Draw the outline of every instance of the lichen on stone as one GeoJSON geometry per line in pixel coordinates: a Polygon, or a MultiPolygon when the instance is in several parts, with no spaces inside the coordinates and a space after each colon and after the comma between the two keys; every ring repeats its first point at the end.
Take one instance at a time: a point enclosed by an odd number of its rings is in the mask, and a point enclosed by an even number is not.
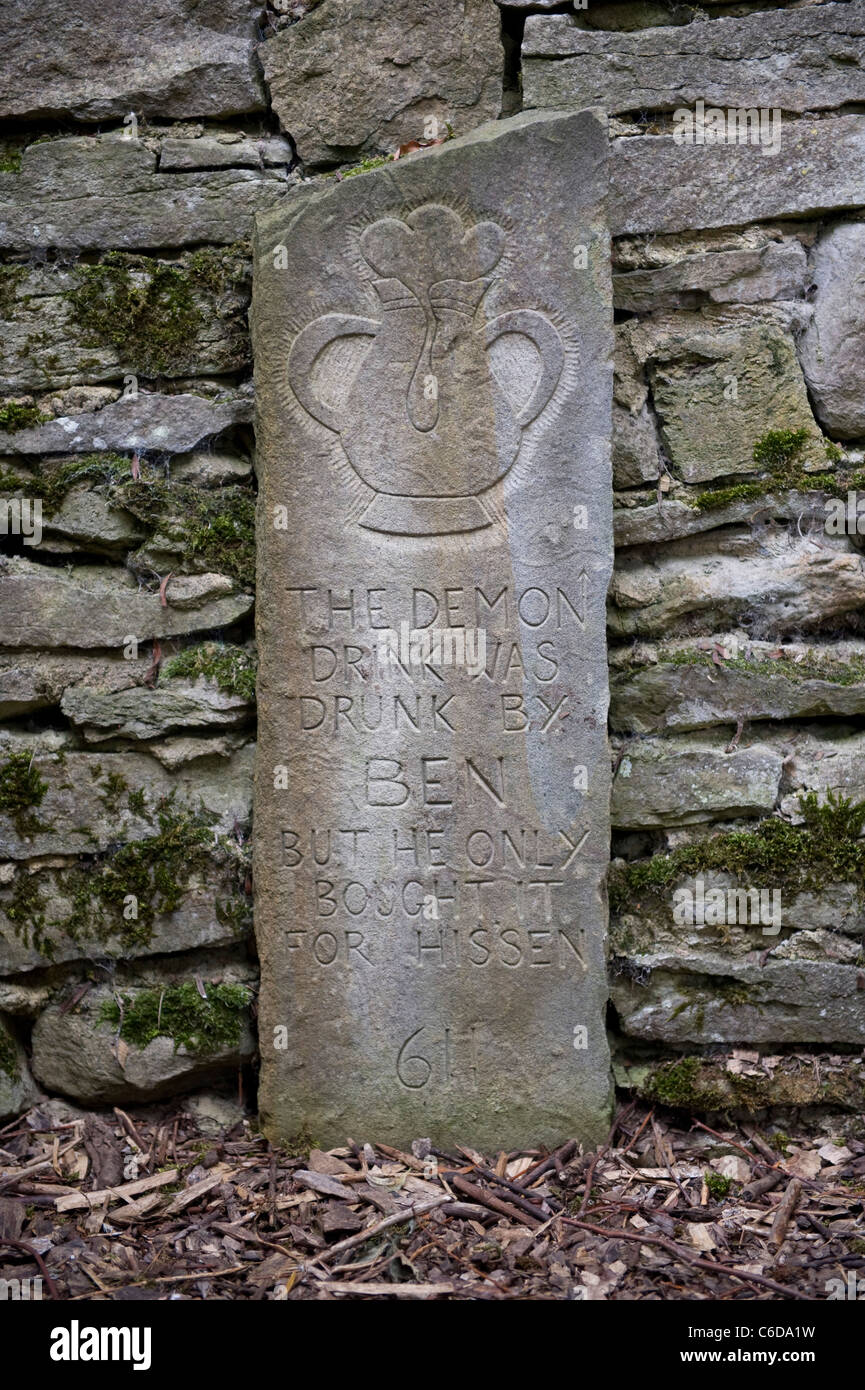
{"type": "Polygon", "coordinates": [[[33,766],[34,754],[27,751],[12,754],[0,767],[0,814],[9,817],[19,835],[29,835],[39,828],[39,823],[33,813],[35,807],[41,804],[48,789],[48,785],[33,766]]]}
{"type": "Polygon", "coordinates": [[[194,369],[192,351],[198,334],[206,321],[206,310],[215,311],[217,299],[231,286],[240,286],[246,275],[242,245],[225,248],[202,248],[177,263],[118,251],[108,252],[98,264],[78,267],[79,285],[68,294],[69,305],[81,326],[95,343],[108,343],[119,352],[123,360],[147,377],[194,369]]]}
{"type": "Polygon", "coordinates": [[[708,872],[722,872],[753,879],[757,874],[767,887],[784,887],[793,893],[817,889],[831,882],[853,883],[865,896],[865,841],[860,838],[865,821],[865,801],[856,803],[831,791],[823,803],[812,790],[798,797],[804,825],[795,826],[777,816],[766,818],[752,831],[732,831],[678,848],[671,853],[628,864],[612,866],[609,877],[610,904],[613,911],[622,911],[642,893],[660,895],[685,876],[708,872]]]}

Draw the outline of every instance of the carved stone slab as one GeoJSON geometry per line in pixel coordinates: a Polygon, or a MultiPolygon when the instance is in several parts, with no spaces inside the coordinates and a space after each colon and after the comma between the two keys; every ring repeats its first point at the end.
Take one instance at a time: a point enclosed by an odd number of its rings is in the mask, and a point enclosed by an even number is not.
{"type": "Polygon", "coordinates": [[[284,1139],[306,1128],[323,1144],[375,1136],[404,1145],[416,1136],[493,1148],[601,1137],[609,1124],[610,1080],[604,1016],[609,783],[604,606],[612,562],[610,447],[612,309],[604,212],[607,135],[597,113],[521,116],[366,175],[301,190],[258,224],[253,322],[258,407],[260,724],[255,819],[257,933],[261,962],[262,1115],[269,1135],[284,1139]]]}

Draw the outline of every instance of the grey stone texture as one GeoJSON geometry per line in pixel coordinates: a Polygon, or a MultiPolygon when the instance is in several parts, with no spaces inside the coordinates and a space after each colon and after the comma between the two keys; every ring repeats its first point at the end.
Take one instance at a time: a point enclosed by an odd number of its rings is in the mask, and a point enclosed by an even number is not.
{"type": "Polygon", "coordinates": [[[611,156],[610,224],[614,235],[648,232],[667,233],[736,226],[772,218],[813,216],[829,209],[861,208],[865,203],[865,115],[851,114],[782,121],[779,152],[768,156],[756,145],[703,146],[676,144],[672,134],[624,136],[613,141],[611,156]]]}
{"type": "Polygon", "coordinates": [[[799,9],[779,9],[682,25],[668,24],[635,32],[607,32],[582,27],[581,18],[565,14],[528,16],[522,50],[524,102],[527,108],[602,107],[611,114],[692,107],[700,99],[710,108],[777,108],[786,113],[830,109],[865,100],[865,14],[859,4],[833,3],[799,9]]]}
{"type": "Polygon", "coordinates": [[[309,165],[340,162],[396,151],[402,144],[430,136],[425,123],[434,118],[443,137],[448,123],[459,136],[500,114],[504,57],[495,0],[324,0],[312,11],[265,43],[259,50],[271,99],[283,129],[294,137],[301,158],[309,165]]]}
{"type": "Polygon", "coordinates": [[[191,958],[188,974],[174,966],[132,976],[128,984],[120,979],[113,989],[102,985],[89,991],[73,1011],[62,1012],[62,1003],[53,1004],[39,1015],[32,1036],[32,1064],[35,1077],[47,1088],[91,1105],[150,1100],[208,1083],[225,1070],[234,1070],[254,1055],[255,1045],[248,1014],[242,1019],[239,1040],[197,1050],[162,1034],[143,1047],[124,1042],[116,1025],[104,1018],[105,1007],[115,1001],[118,994],[133,1004],[143,988],[151,992],[166,990],[179,983],[192,982],[193,972],[203,974],[204,987],[219,983],[236,983],[250,988],[254,975],[248,966],[229,966],[219,970],[203,955],[191,958]]]}
{"type": "Polygon", "coordinates": [[[841,438],[861,438],[865,433],[865,282],[862,269],[865,256],[865,222],[848,222],[833,226],[818,240],[810,259],[810,275],[814,289],[814,315],[801,341],[802,365],[818,418],[828,431],[841,438]]]}
{"type": "Polygon", "coordinates": [[[252,401],[249,392],[242,391],[224,391],[214,399],[190,393],[171,395],[139,391],[135,395],[123,396],[99,409],[59,417],[27,429],[0,433],[0,455],[38,456],[47,454],[153,450],[165,453],[186,452],[237,424],[252,419],[252,401]]]}
{"type": "Polygon", "coordinates": [[[0,103],[0,118],[30,119],[69,118],[90,123],[123,118],[130,112],[163,118],[216,117],[262,110],[266,94],[255,57],[261,6],[256,0],[170,0],[115,0],[109,10],[98,0],[76,0],[73,7],[50,0],[36,8],[26,0],[8,0],[4,7],[5,81],[0,103]]]}
{"type": "Polygon", "coordinates": [[[32,736],[4,734],[0,752],[0,763],[4,766],[11,755],[27,750],[33,757],[30,765],[46,789],[26,820],[4,812],[0,817],[0,859],[20,861],[42,856],[92,854],[123,841],[137,841],[153,834],[154,806],[174,789],[177,804],[196,810],[202,804],[215,816],[214,826],[226,835],[248,820],[251,811],[253,743],[240,748],[230,760],[215,756],[194,761],[170,775],[148,751],[80,751],[61,735],[36,741],[32,736]],[[130,804],[130,794],[144,792],[144,802],[130,804]]]}
{"type": "Polygon", "coordinates": [[[0,560],[0,645],[10,648],[96,649],[113,648],[120,652],[131,635],[142,644],[156,638],[181,635],[227,627],[253,611],[253,600],[225,576],[212,574],[188,576],[170,580],[163,606],[158,593],[140,589],[129,570],[111,566],[83,565],[58,569],[15,557],[0,560]]]}
{"type": "Polygon", "coordinates": [[[34,143],[25,148],[21,172],[0,172],[0,250],[27,251],[53,247],[69,250],[130,250],[232,243],[249,235],[254,211],[279,201],[286,189],[285,172],[244,168],[158,172],[156,152],[139,140],[120,135],[76,136],[34,143]]]}
{"type": "Polygon", "coordinates": [[[678,650],[658,654],[654,663],[618,673],[611,680],[610,726],[614,731],[639,734],[694,731],[720,724],[735,727],[740,718],[751,720],[782,720],[865,714],[865,669],[860,651],[855,667],[835,646],[777,648],[774,644],[736,641],[734,648],[723,638],[698,644],[678,644],[678,650]]]}
{"type": "Polygon", "coordinates": [[[607,134],[598,116],[529,117],[489,125],[403,164],[299,195],[258,225],[254,322],[260,493],[258,638],[260,727],[256,779],[256,927],[261,963],[262,1114],[268,1134],[285,1138],[306,1124],[327,1143],[361,1130],[404,1143],[421,1133],[449,1143],[469,1132],[480,1147],[603,1136],[608,1122],[609,1066],[603,1019],[605,910],[602,886],[608,855],[607,677],[603,605],[612,559],[609,499],[612,311],[604,201],[607,134]],[[381,629],[405,623],[485,630],[489,677],[462,664],[392,666],[380,658],[381,629]],[[590,247],[587,272],[572,266],[574,224],[590,247]],[[288,533],[268,523],[280,504],[288,508],[288,533]],[[276,270],[270,248],[287,245],[288,269],[276,270]],[[574,507],[588,507],[587,527],[575,527],[574,507]]]}

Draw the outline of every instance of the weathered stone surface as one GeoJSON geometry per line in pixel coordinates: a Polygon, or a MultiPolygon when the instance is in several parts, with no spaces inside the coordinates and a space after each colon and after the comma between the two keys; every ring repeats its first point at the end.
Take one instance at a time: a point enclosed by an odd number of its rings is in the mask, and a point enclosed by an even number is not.
{"type": "Polygon", "coordinates": [[[831,792],[857,802],[865,799],[865,736],[854,729],[813,725],[804,730],[797,730],[786,766],[785,794],[780,803],[781,812],[796,824],[802,821],[799,798],[802,793],[812,791],[819,793],[821,801],[831,792]]]}
{"type": "Polygon", "coordinates": [[[185,452],[235,424],[251,420],[252,402],[249,394],[242,391],[225,393],[218,401],[191,394],[168,395],[139,391],[136,395],[122,397],[98,410],[58,418],[25,430],[0,433],[0,453],[29,456],[58,453],[87,453],[97,451],[140,451],[185,452]]]}
{"type": "Polygon", "coordinates": [[[193,684],[178,680],[162,682],[155,690],[144,686],[117,692],[102,692],[84,687],[67,690],[61,702],[62,711],[90,743],[118,737],[140,740],[155,738],[183,728],[232,727],[249,720],[252,707],[240,697],[223,692],[213,684],[200,680],[193,684]]]}
{"type": "Polygon", "coordinates": [[[622,492],[617,495],[614,513],[614,535],[617,548],[669,541],[744,522],[765,523],[772,519],[798,522],[802,528],[808,523],[823,528],[828,512],[829,495],[821,490],[775,490],[767,479],[767,491],[761,496],[721,498],[720,504],[705,508],[695,505],[700,493],[698,488],[676,487],[668,493],[622,492]]]}
{"type": "MultiPolygon", "coordinates": [[[[158,1098],[211,1081],[222,1072],[235,1070],[242,1061],[251,1059],[256,1045],[247,1018],[242,1016],[239,1037],[196,1052],[166,1035],[157,1036],[143,1048],[130,1043],[125,1050],[118,1046],[118,1025],[102,1019],[103,1010],[120,994],[133,1005],[143,992],[140,986],[117,984],[114,989],[104,986],[91,990],[72,1011],[63,1013],[61,1003],[44,1010],[35,1024],[32,1040],[34,1074],[45,1087],[91,1105],[158,1098]]],[[[253,980],[248,966],[222,969],[216,978],[205,957],[198,956],[188,974],[180,977],[175,970],[147,979],[146,990],[160,992],[185,981],[193,985],[193,972],[202,970],[206,989],[217,983],[239,983],[248,989],[253,980]]]]}
{"type": "Polygon", "coordinates": [[[644,986],[631,981],[613,985],[612,998],[623,1029],[628,1035],[671,1045],[689,1043],[709,1044],[726,1042],[773,1043],[862,1044],[865,1039],[865,995],[856,982],[860,972],[852,966],[825,962],[769,960],[763,965],[756,959],[733,963],[724,957],[707,952],[686,971],[677,958],[658,951],[651,956],[635,958],[635,964],[651,967],[651,976],[644,986]]]}
{"type": "MultiPolygon", "coordinates": [[[[15,265],[0,268],[0,332],[4,348],[0,365],[0,393],[43,391],[48,387],[121,379],[125,372],[139,372],[142,360],[151,368],[140,375],[155,375],[156,364],[149,364],[148,354],[153,354],[153,325],[169,327],[173,310],[167,296],[142,327],[139,341],[133,333],[126,341],[113,336],[110,309],[106,314],[108,333],[98,334],[79,321],[72,297],[87,287],[87,271],[79,267],[29,267],[15,265]]],[[[159,376],[233,373],[248,365],[249,351],[245,320],[248,295],[226,285],[218,296],[201,292],[190,278],[192,305],[185,315],[184,338],[161,357],[157,351],[159,376]]],[[[143,298],[149,281],[161,271],[186,273],[187,262],[142,261],[140,270],[129,269],[129,288],[143,298]]]]}
{"type": "Polygon", "coordinates": [[[783,243],[769,242],[760,249],[733,250],[693,255],[664,267],[613,274],[614,301],[617,308],[639,313],[684,305],[698,294],[706,295],[710,301],[720,303],[748,303],[783,298],[797,298],[804,294],[807,277],[807,258],[803,245],[792,238],[783,243]]]}
{"type": "Polygon", "coordinates": [[[636,360],[647,371],[666,453],[677,475],[692,484],[727,475],[758,471],[761,465],[754,459],[754,445],[772,429],[808,431],[809,439],[795,460],[804,467],[825,468],[827,462],[822,438],[813,417],[785,310],[767,307],[760,310],[710,310],[654,315],[646,320],[628,320],[619,333],[636,360]]]}
{"type": "Polygon", "coordinates": [[[635,740],[626,744],[614,777],[611,809],[612,823],[618,829],[637,829],[688,824],[770,813],[778,795],[784,753],[762,741],[726,751],[729,739],[720,735],[687,735],[676,738],[635,740]]]}
{"type": "Polygon", "coordinates": [[[831,1107],[854,1112],[858,1116],[865,1106],[865,1066],[861,1057],[829,1054],[761,1057],[757,1060],[744,1059],[734,1050],[728,1055],[683,1057],[656,1065],[632,1064],[625,1057],[616,1069],[617,1084],[635,1089],[638,1095],[651,1102],[670,1105],[701,1116],[713,1110],[755,1112],[776,1107],[831,1107]]]}
{"type": "Polygon", "coordinates": [[[865,222],[838,224],[820,238],[812,253],[810,264],[811,277],[815,288],[813,318],[800,343],[802,365],[820,422],[831,432],[843,438],[861,437],[865,432],[865,288],[861,272],[865,248],[865,222]]]}
{"type": "Polygon", "coordinates": [[[818,891],[795,893],[768,881],[758,884],[725,873],[705,872],[696,877],[684,874],[667,888],[656,892],[638,890],[611,923],[610,943],[611,957],[642,958],[659,953],[669,957],[676,954],[685,969],[700,969],[707,952],[724,956],[726,963],[753,960],[766,951],[772,959],[807,959],[841,963],[856,963],[865,931],[865,908],[855,884],[824,883],[818,891]],[[698,922],[699,913],[691,913],[695,920],[677,923],[673,910],[687,900],[674,894],[686,888],[694,906],[702,893],[703,923],[698,922]],[[712,924],[711,894],[720,889],[734,910],[730,915],[742,920],[712,924]],[[770,893],[768,898],[729,899],[730,891],[751,888],[770,893]],[[775,890],[781,895],[773,902],[771,895],[775,890]]]}
{"type": "Polygon", "coordinates": [[[360,1126],[403,1143],[418,1133],[491,1145],[605,1133],[610,1079],[603,1021],[603,876],[608,853],[607,675],[601,610],[612,558],[610,520],[611,299],[603,215],[606,131],[593,113],[571,117],[516,117],[375,173],[304,193],[260,224],[253,313],[263,517],[287,505],[290,531],[259,527],[262,606],[258,626],[260,719],[256,817],[256,928],[261,959],[262,1114],[271,1135],[290,1135],[307,1122],[327,1141],[360,1126]],[[490,679],[472,680],[469,663],[393,668],[378,658],[382,627],[404,622],[484,629],[490,679]],[[358,685],[343,661],[357,653],[382,718],[361,720],[358,685]],[[515,893],[521,863],[539,885],[548,902],[520,905],[515,893]],[[312,643],[335,652],[333,675],[314,684],[309,655],[312,643]],[[364,361],[327,345],[345,334],[371,338],[364,361]],[[590,273],[573,273],[573,226],[590,246],[590,273]],[[315,869],[309,852],[311,830],[331,839],[330,860],[315,869]],[[275,270],[270,248],[288,246],[288,270],[275,270]],[[590,525],[575,534],[574,506],[589,507],[590,525]],[[422,385],[430,373],[438,383],[434,405],[422,385]],[[488,881],[481,901],[469,881],[488,881]]]}
{"type": "Polygon", "coordinates": [[[654,419],[646,405],[634,413],[614,403],[612,421],[613,477],[616,488],[636,487],[645,482],[657,480],[661,471],[657,432],[654,419]]]}
{"type": "MultiPolygon", "coordinates": [[[[97,897],[88,903],[85,922],[76,911],[76,896],[81,890],[82,872],[93,881],[98,869],[89,859],[65,867],[34,868],[26,863],[17,865],[14,878],[0,889],[0,972],[12,975],[75,960],[118,960],[174,954],[195,949],[229,947],[251,935],[251,906],[225,868],[214,862],[206,872],[196,868],[179,875],[178,907],[171,911],[156,911],[145,926],[142,918],[121,923],[121,909],[98,919],[94,909],[102,905],[97,897]]],[[[38,1000],[34,1008],[25,997],[18,1012],[37,1013],[48,1000],[38,1000]]],[[[0,1006],[11,1012],[10,1004],[0,989],[0,1006]]],[[[141,885],[129,881],[129,892],[141,885]]]]}
{"type": "Polygon", "coordinates": [[[58,537],[75,544],[77,548],[96,553],[109,553],[131,549],[144,538],[144,532],[137,521],[128,514],[113,506],[100,494],[86,488],[72,488],[64,497],[60,506],[50,515],[43,514],[43,535],[48,540],[33,549],[37,553],[43,549],[50,549],[53,538],[58,537]]]}
{"type": "Polygon", "coordinates": [[[65,690],[71,686],[95,686],[103,692],[126,689],[143,681],[151,662],[149,656],[133,660],[59,656],[43,651],[24,651],[0,657],[0,719],[9,719],[59,704],[65,690]]]}
{"type": "Polygon", "coordinates": [[[0,562],[0,644],[7,647],[90,648],[123,648],[130,634],[143,644],[156,637],[176,636],[230,626],[253,609],[252,596],[236,592],[233,582],[221,575],[196,575],[170,580],[165,607],[157,594],[140,590],[128,570],[97,566],[80,566],[67,569],[50,568],[27,560],[12,558],[0,562]]]}
{"type": "Polygon", "coordinates": [[[669,110],[692,106],[698,100],[725,108],[778,108],[785,113],[822,110],[865,100],[865,16],[858,5],[831,3],[799,10],[776,10],[685,25],[668,25],[633,33],[590,31],[569,15],[532,15],[527,19],[522,49],[523,92],[526,107],[562,108],[598,105],[611,114],[645,110],[669,110]]]}
{"type": "Polygon", "coordinates": [[[783,122],[779,155],[766,157],[758,146],[691,146],[674,144],[672,134],[626,137],[612,141],[610,226],[614,234],[645,232],[678,232],[702,228],[735,226],[758,220],[819,214],[828,209],[858,208],[865,204],[865,115],[783,122]]]}
{"type": "Polygon", "coordinates": [[[53,247],[76,250],[133,249],[235,242],[249,235],[253,213],[278,201],[286,190],[284,173],[239,168],[229,170],[156,172],[157,155],[139,141],[111,135],[70,137],[31,145],[25,150],[20,173],[0,173],[0,250],[21,251],[53,247]],[[68,196],[58,198],[57,189],[68,189],[68,196]]]}
{"type": "Polygon", "coordinates": [[[865,560],[844,537],[821,536],[819,548],[802,538],[769,532],[758,540],[731,529],[733,534],[701,536],[671,543],[662,551],[637,547],[620,556],[610,589],[609,629],[620,636],[655,635],[681,628],[706,633],[743,622],[755,637],[786,636],[796,632],[814,630],[831,620],[860,610],[865,599],[865,560]]]}
{"type": "Polygon", "coordinates": [[[0,1014],[0,1120],[5,1120],[30,1107],[36,1099],[38,1092],[30,1074],[25,1050],[0,1014]]]}
{"type": "Polygon", "coordinates": [[[176,803],[197,809],[201,804],[216,817],[215,827],[227,834],[250,817],[253,746],[247,743],[229,762],[219,758],[197,760],[170,776],[155,759],[142,752],[82,752],[62,741],[53,749],[47,736],[37,742],[32,736],[3,734],[0,746],[0,769],[5,769],[11,756],[24,751],[32,753],[31,767],[46,789],[21,818],[4,812],[0,817],[0,859],[21,860],[46,855],[93,854],[118,841],[136,841],[153,834],[153,814],[156,803],[175,789],[176,803]],[[129,806],[130,795],[144,791],[144,800],[129,806]]]}
{"type": "Polygon", "coordinates": [[[99,0],[77,0],[73,11],[66,5],[49,3],[35,10],[26,0],[10,0],[5,9],[6,81],[0,104],[0,118],[57,118],[96,121],[125,117],[130,110],[150,117],[218,117],[263,109],[266,98],[254,55],[260,6],[253,0],[208,0],[208,5],[166,4],[161,0],[117,0],[109,15],[99,0]]]}
{"type": "Polygon", "coordinates": [[[168,138],[161,142],[159,154],[159,171],[249,167],[256,169],[262,167],[262,154],[257,144],[250,140],[228,141],[204,137],[196,139],[168,138]]]}
{"type": "Polygon", "coordinates": [[[314,10],[264,44],[259,51],[274,108],[284,129],[293,135],[301,158],[309,164],[339,162],[372,153],[392,153],[404,143],[429,135],[424,123],[435,117],[444,135],[446,122],[460,135],[499,115],[502,101],[503,53],[500,34],[500,18],[494,0],[387,0],[324,0],[314,10]]]}
{"type": "Polygon", "coordinates": [[[853,671],[840,660],[833,680],[831,663],[837,659],[832,648],[791,648],[775,659],[768,654],[779,650],[765,643],[743,649],[731,664],[724,659],[722,647],[707,642],[708,652],[691,649],[690,660],[664,661],[612,677],[610,723],[614,731],[641,734],[665,731],[692,731],[720,724],[736,724],[739,719],[774,720],[865,714],[865,664],[860,665],[861,674],[851,680],[853,671]],[[824,678],[811,673],[827,662],[830,670],[824,678]]]}
{"type": "Polygon", "coordinates": [[[213,452],[196,451],[173,458],[171,462],[171,480],[197,486],[213,488],[246,482],[252,475],[253,469],[249,459],[223,451],[213,452]]]}

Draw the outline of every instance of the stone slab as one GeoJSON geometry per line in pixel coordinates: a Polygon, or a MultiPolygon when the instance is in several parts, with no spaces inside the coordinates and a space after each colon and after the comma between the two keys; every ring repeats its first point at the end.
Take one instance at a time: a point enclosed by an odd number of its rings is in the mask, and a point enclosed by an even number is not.
{"type": "Polygon", "coordinates": [[[25,149],[20,172],[0,172],[0,250],[25,251],[52,247],[77,250],[145,249],[234,242],[248,237],[254,212],[279,200],[286,188],[284,170],[269,172],[250,168],[157,172],[157,154],[138,140],[115,134],[103,136],[79,136],[36,142],[25,149]]]}
{"type": "Polygon", "coordinates": [[[582,28],[583,19],[564,14],[528,16],[521,53],[525,107],[577,108],[598,104],[611,114],[690,107],[701,98],[707,106],[730,108],[778,108],[784,112],[816,111],[865,100],[865,12],[858,4],[830,3],[798,10],[788,8],[683,25],[665,25],[634,32],[607,32],[582,28]]]}
{"type": "Polygon", "coordinates": [[[778,154],[767,157],[758,146],[703,146],[675,144],[672,134],[623,137],[613,141],[610,172],[611,184],[610,224],[614,235],[642,232],[684,232],[703,228],[735,226],[778,217],[798,217],[865,205],[865,115],[857,114],[815,119],[784,120],[778,154]]]}
{"type": "Polygon", "coordinates": [[[76,0],[74,7],[56,0],[35,7],[27,0],[8,0],[4,7],[4,84],[0,104],[0,118],[104,120],[125,117],[131,109],[139,115],[163,118],[217,117],[264,109],[265,92],[254,54],[262,5],[256,0],[211,0],[205,5],[148,0],[113,0],[108,24],[102,0],[76,0]]]}
{"type": "Polygon", "coordinates": [[[459,136],[500,114],[504,60],[500,16],[493,0],[340,0],[324,0],[316,8],[266,42],[259,50],[273,106],[283,129],[293,134],[300,157],[308,164],[336,163],[372,154],[393,153],[404,143],[429,137],[428,120],[436,119],[442,137],[448,124],[459,136]]]}
{"type": "Polygon", "coordinates": [[[325,1145],[375,1133],[403,1145],[419,1135],[491,1148],[602,1137],[609,1123],[610,1075],[603,1014],[609,788],[604,597],[612,565],[610,443],[612,308],[604,202],[607,146],[603,120],[588,112],[566,117],[523,116],[488,126],[407,162],[289,198],[283,214],[258,221],[253,307],[259,454],[259,748],[256,777],[256,926],[261,962],[261,1113],[269,1135],[285,1138],[308,1126],[325,1145]],[[382,633],[432,627],[486,644],[486,661],[412,662],[405,649],[389,664],[382,633]],[[575,269],[575,243],[587,246],[587,268],[575,269]],[[575,508],[587,507],[586,528],[575,528],[575,508]]]}

